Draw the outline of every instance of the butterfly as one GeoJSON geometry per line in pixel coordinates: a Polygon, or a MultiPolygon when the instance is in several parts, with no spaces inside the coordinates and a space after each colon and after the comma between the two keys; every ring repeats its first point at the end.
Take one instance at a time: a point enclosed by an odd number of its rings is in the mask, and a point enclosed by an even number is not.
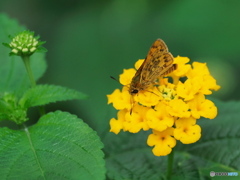
{"type": "Polygon", "coordinates": [[[169,53],[168,48],[162,39],[157,39],[153,44],[150,49],[143,63],[137,71],[131,81],[130,85],[129,92],[131,95],[135,95],[141,91],[148,89],[147,88],[155,83],[159,77],[162,77],[170,73],[176,69],[177,68],[177,64],[173,64],[174,58],[170,52],[169,53]]]}

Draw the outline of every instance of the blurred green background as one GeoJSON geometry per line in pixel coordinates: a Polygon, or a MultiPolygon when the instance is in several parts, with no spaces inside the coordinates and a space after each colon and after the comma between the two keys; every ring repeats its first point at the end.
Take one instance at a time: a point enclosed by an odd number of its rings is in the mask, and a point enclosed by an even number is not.
{"type": "Polygon", "coordinates": [[[240,42],[240,25],[239,21],[240,15],[240,1],[198,0],[173,0],[169,1],[153,0],[111,0],[99,1],[95,0],[89,1],[65,0],[0,0],[0,12],[8,14],[12,18],[17,19],[20,23],[41,36],[41,40],[48,42],[44,45],[48,49],[47,58],[48,68],[46,73],[39,83],[45,83],[66,86],[88,94],[89,98],[81,101],[63,102],[47,106],[47,111],[59,109],[76,114],[86,122],[99,133],[109,130],[108,120],[115,115],[112,106],[107,104],[106,94],[110,94],[115,88],[119,88],[122,86],[108,77],[112,76],[117,78],[123,69],[133,67],[134,62],[145,57],[151,45],[158,37],[165,41],[173,55],[187,56],[193,61],[207,62],[212,74],[222,88],[217,92],[212,93],[214,97],[225,101],[230,100],[240,100],[239,88],[240,62],[239,46],[240,42]]]}

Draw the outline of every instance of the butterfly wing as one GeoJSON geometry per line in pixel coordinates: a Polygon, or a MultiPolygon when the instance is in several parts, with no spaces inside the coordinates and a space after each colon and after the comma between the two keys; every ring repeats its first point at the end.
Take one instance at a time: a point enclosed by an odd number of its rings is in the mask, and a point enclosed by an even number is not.
{"type": "Polygon", "coordinates": [[[150,83],[154,82],[157,78],[166,74],[167,74],[168,70],[172,67],[174,59],[171,53],[169,52],[167,47],[163,40],[159,39],[157,39],[153,44],[150,49],[146,58],[144,62],[140,68],[141,68],[141,72],[140,81],[144,82],[148,82],[150,83]]]}
{"type": "Polygon", "coordinates": [[[132,94],[137,94],[139,90],[143,90],[147,88],[148,86],[156,81],[156,79],[169,73],[173,71],[176,67],[173,63],[174,58],[170,52],[168,52],[168,49],[166,45],[163,40],[159,39],[157,39],[153,44],[150,49],[143,63],[137,71],[135,75],[132,79],[130,86],[129,91],[132,94]]]}

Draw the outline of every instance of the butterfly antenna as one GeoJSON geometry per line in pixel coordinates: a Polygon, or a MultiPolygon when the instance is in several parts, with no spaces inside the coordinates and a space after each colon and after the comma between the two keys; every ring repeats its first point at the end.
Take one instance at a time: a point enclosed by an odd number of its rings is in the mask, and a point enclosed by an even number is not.
{"type": "MultiPolygon", "coordinates": [[[[109,77],[116,81],[120,84],[121,84],[119,80],[118,80],[112,76],[109,77]]],[[[130,88],[130,84],[126,84],[128,85],[123,85],[125,86],[129,88],[130,88]]]]}
{"type": "Polygon", "coordinates": [[[111,78],[119,83],[120,83],[117,79],[112,76],[109,77],[111,78]]]}

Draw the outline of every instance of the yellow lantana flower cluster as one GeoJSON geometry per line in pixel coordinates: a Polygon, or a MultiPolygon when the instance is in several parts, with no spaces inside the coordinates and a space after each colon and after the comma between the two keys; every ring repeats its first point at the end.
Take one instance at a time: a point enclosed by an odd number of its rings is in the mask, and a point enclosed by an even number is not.
{"type": "Polygon", "coordinates": [[[145,90],[140,91],[134,95],[129,94],[129,86],[133,77],[136,73],[136,69],[140,67],[144,60],[138,60],[135,64],[135,69],[125,69],[119,80],[123,86],[122,90],[116,89],[112,94],[108,95],[108,104],[112,103],[114,108],[118,110],[117,119],[113,117],[110,121],[111,132],[118,134],[121,130],[136,133],[142,130],[146,131],[151,129],[153,133],[148,136],[147,144],[153,147],[153,154],[157,156],[164,156],[170,154],[173,148],[176,144],[176,140],[180,141],[184,144],[190,144],[199,140],[201,136],[201,128],[195,121],[201,117],[212,119],[216,117],[217,113],[217,108],[212,101],[205,98],[205,95],[211,95],[213,90],[217,91],[220,87],[210,73],[206,64],[206,63],[193,62],[192,65],[188,64],[190,58],[177,56],[179,57],[174,58],[174,63],[177,64],[177,69],[167,76],[169,78],[160,78],[152,86],[145,90]]]}

